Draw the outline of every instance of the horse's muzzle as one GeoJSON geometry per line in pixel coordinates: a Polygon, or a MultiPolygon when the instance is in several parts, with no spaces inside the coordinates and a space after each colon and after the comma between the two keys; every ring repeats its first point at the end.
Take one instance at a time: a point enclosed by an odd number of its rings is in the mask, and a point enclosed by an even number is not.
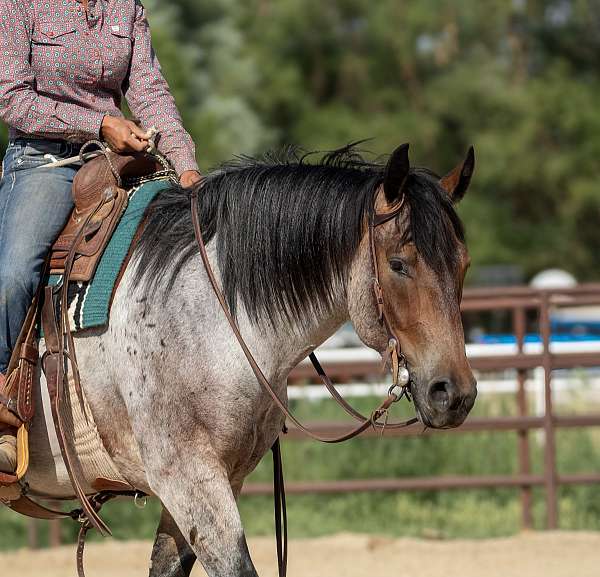
{"type": "Polygon", "coordinates": [[[477,393],[476,383],[474,379],[464,387],[459,387],[453,379],[446,377],[434,379],[427,385],[424,396],[419,404],[419,414],[424,425],[433,428],[451,428],[459,426],[463,423],[474,404],[477,393]]]}

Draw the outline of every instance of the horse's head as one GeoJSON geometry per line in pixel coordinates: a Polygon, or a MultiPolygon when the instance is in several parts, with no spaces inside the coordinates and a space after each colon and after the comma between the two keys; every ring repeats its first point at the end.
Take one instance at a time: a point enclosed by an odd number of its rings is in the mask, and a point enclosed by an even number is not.
{"type": "Polygon", "coordinates": [[[377,190],[371,218],[375,215],[371,245],[366,222],[366,232],[352,266],[348,292],[350,315],[358,335],[369,346],[385,354],[391,335],[397,338],[411,376],[410,388],[418,414],[425,425],[437,428],[458,426],[463,422],[474,403],[476,395],[476,383],[467,359],[460,310],[463,282],[469,261],[461,223],[454,210],[454,205],[462,199],[468,187],[474,166],[474,153],[471,147],[465,161],[442,179],[426,169],[410,169],[407,144],[396,149],[388,164],[383,183],[377,190]],[[372,284],[377,275],[383,296],[383,321],[379,315],[372,284]],[[379,215],[396,212],[397,216],[388,220],[379,215]]]}

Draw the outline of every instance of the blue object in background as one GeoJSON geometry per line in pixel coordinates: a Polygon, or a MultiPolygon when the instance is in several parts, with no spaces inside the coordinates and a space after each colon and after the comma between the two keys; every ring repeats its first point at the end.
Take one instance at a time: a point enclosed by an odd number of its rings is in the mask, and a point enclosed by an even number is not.
{"type": "MultiPolygon", "coordinates": [[[[600,341],[600,334],[574,334],[554,333],[551,334],[551,342],[585,342],[600,341]]],[[[506,334],[479,335],[473,342],[477,344],[516,344],[517,340],[515,335],[506,334]]],[[[542,343],[541,335],[536,333],[528,333],[525,337],[525,343],[542,343]]]]}

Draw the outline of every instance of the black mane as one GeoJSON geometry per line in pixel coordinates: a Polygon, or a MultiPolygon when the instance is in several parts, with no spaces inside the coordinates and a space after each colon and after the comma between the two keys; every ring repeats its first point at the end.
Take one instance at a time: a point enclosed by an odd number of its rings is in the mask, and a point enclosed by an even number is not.
{"type": "MultiPolygon", "coordinates": [[[[348,270],[364,232],[364,223],[376,190],[383,180],[385,169],[383,164],[367,161],[351,145],[326,155],[320,162],[312,163],[296,149],[260,158],[240,157],[223,165],[204,179],[199,194],[201,225],[206,243],[216,236],[219,267],[227,300],[235,314],[239,298],[254,323],[264,318],[274,323],[281,319],[302,323],[315,309],[330,307],[336,286],[344,288],[348,270]]],[[[199,258],[194,238],[190,209],[190,191],[174,186],[159,194],[148,209],[146,225],[137,249],[138,260],[136,278],[146,283],[147,290],[151,290],[168,273],[168,293],[182,267],[192,258],[199,258]]],[[[405,188],[410,217],[405,240],[412,240],[425,261],[439,274],[454,268],[456,261],[456,238],[465,241],[462,225],[448,197],[438,184],[439,177],[427,169],[411,169],[405,188]]]]}

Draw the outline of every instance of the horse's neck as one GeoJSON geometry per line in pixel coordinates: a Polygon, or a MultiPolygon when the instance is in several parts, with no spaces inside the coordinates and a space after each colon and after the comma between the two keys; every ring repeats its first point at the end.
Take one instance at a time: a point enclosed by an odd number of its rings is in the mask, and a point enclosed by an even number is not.
{"type": "MultiPolygon", "coordinates": [[[[340,302],[332,309],[326,312],[316,312],[302,324],[294,324],[282,319],[272,327],[269,323],[257,324],[251,322],[240,305],[238,315],[238,322],[244,339],[257,360],[261,359],[260,364],[264,371],[272,375],[285,376],[301,361],[336,332],[336,331],[348,318],[347,308],[344,301],[340,297],[340,302]]],[[[230,346],[239,348],[235,342],[232,332],[230,346]]],[[[223,311],[219,309],[218,314],[225,318],[223,311]]]]}
{"type": "Polygon", "coordinates": [[[284,323],[279,331],[275,330],[276,337],[271,340],[271,349],[276,356],[274,360],[279,370],[286,374],[290,371],[302,360],[335,333],[338,328],[346,321],[348,317],[345,307],[340,306],[338,310],[331,311],[327,315],[315,316],[311,321],[310,325],[302,329],[297,329],[292,333],[284,323]]]}
{"type": "MultiPolygon", "coordinates": [[[[344,291],[340,289],[333,300],[334,304],[326,311],[315,302],[315,312],[301,324],[292,324],[283,319],[274,326],[252,323],[246,314],[240,301],[238,304],[237,322],[246,343],[265,373],[274,376],[284,376],[313,350],[330,337],[348,318],[348,310],[344,291]]],[[[199,259],[187,267],[187,271],[181,277],[181,282],[177,282],[175,286],[179,289],[172,292],[170,297],[174,302],[183,299],[187,301],[183,306],[180,302],[175,308],[193,312],[181,319],[181,323],[189,323],[189,330],[198,330],[201,326],[210,331],[219,344],[223,354],[243,355],[227,322],[225,314],[217,301],[199,259]],[[206,318],[212,319],[207,326],[206,318]]],[[[214,263],[214,253],[209,246],[209,253],[214,263]]],[[[218,271],[215,266],[215,273],[218,277],[218,271]]]]}

